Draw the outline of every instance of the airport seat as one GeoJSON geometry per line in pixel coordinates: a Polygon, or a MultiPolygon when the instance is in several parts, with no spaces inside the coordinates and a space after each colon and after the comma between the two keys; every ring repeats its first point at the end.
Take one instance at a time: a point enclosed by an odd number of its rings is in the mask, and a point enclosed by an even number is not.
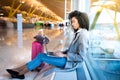
{"type": "Polygon", "coordinates": [[[82,63],[77,64],[74,68],[68,69],[62,69],[54,67],[55,68],[49,69],[46,73],[45,71],[44,76],[46,76],[50,74],[54,73],[54,78],[51,80],[65,80],[63,79],[68,80],[90,80],[90,78],[88,78],[88,74],[89,76],[86,66],[85,68],[85,63],[84,62],[82,63]],[[86,72],[87,70],[87,74],[86,72]]]}

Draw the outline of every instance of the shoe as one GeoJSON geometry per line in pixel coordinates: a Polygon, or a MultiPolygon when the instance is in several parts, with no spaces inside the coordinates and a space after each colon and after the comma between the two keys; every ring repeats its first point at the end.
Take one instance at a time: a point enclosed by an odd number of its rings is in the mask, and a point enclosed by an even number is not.
{"type": "Polygon", "coordinates": [[[25,78],[24,73],[23,75],[19,75],[19,72],[15,71],[14,71],[11,69],[6,69],[6,71],[10,74],[12,78],[23,79],[25,78]]]}
{"type": "Polygon", "coordinates": [[[11,75],[12,78],[23,79],[25,78],[24,74],[20,75],[11,75]]]}
{"type": "Polygon", "coordinates": [[[6,69],[7,72],[12,75],[18,75],[19,73],[20,72],[14,71],[11,69],[6,69]]]}

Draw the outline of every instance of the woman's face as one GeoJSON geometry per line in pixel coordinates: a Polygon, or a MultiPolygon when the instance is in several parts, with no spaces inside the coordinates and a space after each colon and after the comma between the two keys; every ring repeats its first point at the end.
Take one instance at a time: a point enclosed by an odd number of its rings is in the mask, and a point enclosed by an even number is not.
{"type": "Polygon", "coordinates": [[[80,26],[77,19],[74,17],[71,18],[71,23],[73,27],[74,30],[75,28],[75,30],[80,28],[80,26]]]}

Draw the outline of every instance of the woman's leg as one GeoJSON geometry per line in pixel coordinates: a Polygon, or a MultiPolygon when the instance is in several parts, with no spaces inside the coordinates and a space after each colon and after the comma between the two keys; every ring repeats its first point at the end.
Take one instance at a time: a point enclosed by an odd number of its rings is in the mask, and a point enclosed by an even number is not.
{"type": "Polygon", "coordinates": [[[19,72],[20,75],[25,73],[29,71],[30,69],[30,71],[34,69],[39,66],[42,62],[45,62],[54,66],[58,67],[63,68],[66,63],[66,58],[62,57],[49,56],[43,53],[40,54],[35,57],[37,58],[35,58],[31,61],[26,64],[14,69],[12,69],[12,70],[19,72]]]}
{"type": "Polygon", "coordinates": [[[45,62],[54,66],[56,66],[62,68],[65,66],[66,62],[66,58],[64,57],[57,57],[49,56],[45,54],[38,54],[40,55],[36,56],[36,58],[29,62],[27,64],[15,69],[7,69],[8,73],[10,73],[12,78],[16,78],[23,79],[25,78],[24,74],[30,70],[32,70],[39,66],[42,62],[45,62]],[[18,71],[16,70],[22,70],[18,72],[14,72],[16,71],[18,71]]]}
{"type": "Polygon", "coordinates": [[[8,70],[11,70],[16,71],[20,74],[18,75],[21,75],[29,71],[27,68],[26,64],[24,65],[23,65],[19,67],[11,69],[8,70]]]}
{"type": "Polygon", "coordinates": [[[62,68],[65,66],[66,62],[66,58],[65,57],[61,57],[49,56],[45,54],[40,54],[36,56],[36,58],[26,64],[27,68],[30,70],[32,70],[39,66],[42,62],[45,62],[54,66],[62,68]]]}
{"type": "Polygon", "coordinates": [[[20,71],[19,70],[19,75],[21,75],[27,73],[29,71],[26,65],[25,65],[23,69],[20,71]]]}
{"type": "Polygon", "coordinates": [[[6,69],[6,71],[10,74],[12,78],[24,79],[25,78],[24,74],[29,71],[30,70],[28,70],[26,65],[23,65],[17,68],[11,69],[6,69]]]}
{"type": "Polygon", "coordinates": [[[16,68],[11,69],[18,72],[19,72],[23,70],[25,67],[25,65],[23,65],[16,68]]]}

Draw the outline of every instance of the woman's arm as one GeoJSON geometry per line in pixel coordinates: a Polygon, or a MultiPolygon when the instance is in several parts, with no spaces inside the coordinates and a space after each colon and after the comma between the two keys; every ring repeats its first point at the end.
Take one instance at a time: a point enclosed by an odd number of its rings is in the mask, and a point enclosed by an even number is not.
{"type": "Polygon", "coordinates": [[[67,54],[65,54],[61,51],[56,51],[53,53],[55,56],[62,57],[67,57],[67,54]]]}

